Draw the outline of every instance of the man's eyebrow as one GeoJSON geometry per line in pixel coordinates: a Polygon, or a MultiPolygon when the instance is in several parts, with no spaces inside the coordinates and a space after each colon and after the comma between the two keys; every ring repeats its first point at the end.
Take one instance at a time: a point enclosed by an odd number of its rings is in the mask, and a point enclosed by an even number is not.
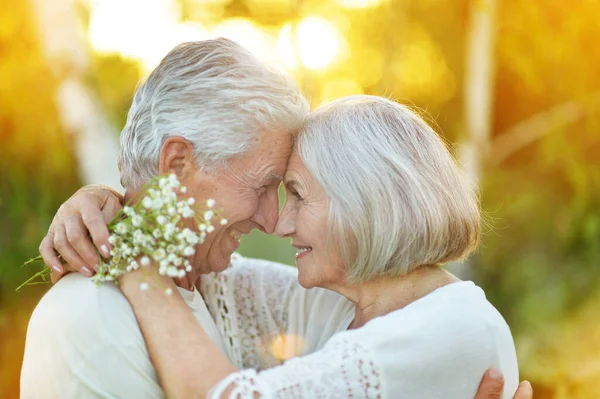
{"type": "Polygon", "coordinates": [[[283,181],[284,177],[281,175],[275,172],[271,172],[267,177],[264,184],[266,185],[277,184],[283,181]]]}

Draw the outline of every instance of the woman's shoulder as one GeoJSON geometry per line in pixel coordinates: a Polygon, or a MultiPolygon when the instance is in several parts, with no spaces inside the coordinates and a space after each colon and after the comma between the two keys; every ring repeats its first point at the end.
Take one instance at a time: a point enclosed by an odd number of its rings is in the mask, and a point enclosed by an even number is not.
{"type": "Polygon", "coordinates": [[[339,333],[330,342],[331,346],[341,345],[362,353],[362,357],[371,361],[382,376],[382,381],[391,397],[397,393],[418,392],[423,398],[456,397],[469,397],[468,392],[475,392],[483,374],[487,369],[493,367],[501,370],[505,377],[506,394],[503,398],[512,397],[518,383],[518,366],[513,340],[508,326],[498,311],[487,300],[483,291],[471,282],[459,282],[442,287],[403,308],[372,320],[359,329],[339,333]],[[430,383],[432,378],[437,381],[434,387],[430,383]]]}
{"type": "Polygon", "coordinates": [[[415,349],[421,347],[447,353],[454,356],[462,352],[466,357],[478,353],[489,353],[491,357],[497,348],[514,352],[514,345],[510,329],[501,314],[487,299],[483,290],[471,282],[465,281],[447,285],[436,290],[404,307],[372,320],[361,328],[345,332],[340,338],[359,341],[363,345],[376,351],[397,348],[404,350],[405,344],[415,349]]]}
{"type": "Polygon", "coordinates": [[[384,316],[373,319],[362,328],[362,334],[377,336],[382,334],[394,337],[412,335],[433,338],[444,341],[458,341],[462,340],[473,343],[486,341],[498,334],[504,335],[512,339],[508,325],[500,313],[487,299],[483,290],[470,281],[462,281],[441,287],[401,309],[391,312],[384,316]]]}

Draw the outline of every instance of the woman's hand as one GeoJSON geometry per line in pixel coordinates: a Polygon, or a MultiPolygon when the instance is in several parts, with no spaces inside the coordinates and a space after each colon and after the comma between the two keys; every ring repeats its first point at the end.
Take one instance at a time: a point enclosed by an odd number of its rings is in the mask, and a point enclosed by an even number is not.
{"type": "Polygon", "coordinates": [[[79,272],[89,277],[93,275],[99,264],[98,253],[95,248],[105,257],[109,257],[110,245],[108,241],[109,234],[107,225],[122,207],[122,196],[110,187],[103,185],[88,185],[79,190],[60,207],[55,216],[47,234],[40,244],[39,251],[47,267],[53,270],[52,277],[53,284],[70,271],[79,272]],[[62,257],[66,264],[62,264],[57,254],[62,257]]]}
{"type": "MultiPolygon", "coordinates": [[[[501,399],[504,386],[504,378],[500,371],[493,369],[488,369],[485,374],[481,382],[475,399],[501,399]]],[[[512,399],[533,399],[533,392],[530,384],[528,381],[524,381],[519,384],[517,391],[512,399]]]]}

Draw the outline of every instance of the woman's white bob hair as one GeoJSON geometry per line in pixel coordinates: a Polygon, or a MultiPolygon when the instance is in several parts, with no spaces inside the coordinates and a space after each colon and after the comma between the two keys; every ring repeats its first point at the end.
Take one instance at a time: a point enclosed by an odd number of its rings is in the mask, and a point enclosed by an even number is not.
{"type": "Polygon", "coordinates": [[[361,282],[384,277],[403,275],[422,265],[440,264],[464,258],[478,247],[480,236],[480,212],[476,192],[469,185],[442,140],[426,122],[407,107],[389,100],[374,96],[359,95],[338,99],[311,113],[296,140],[296,149],[308,169],[323,187],[330,198],[329,225],[329,236],[339,243],[341,257],[346,269],[349,282],[361,282]]]}

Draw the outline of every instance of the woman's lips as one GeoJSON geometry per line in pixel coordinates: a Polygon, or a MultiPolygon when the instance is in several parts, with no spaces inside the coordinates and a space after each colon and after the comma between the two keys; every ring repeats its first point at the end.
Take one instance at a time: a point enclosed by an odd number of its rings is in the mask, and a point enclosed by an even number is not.
{"type": "Polygon", "coordinates": [[[296,260],[297,260],[307,255],[312,252],[312,247],[296,247],[298,251],[297,250],[296,256],[296,260]]]}

